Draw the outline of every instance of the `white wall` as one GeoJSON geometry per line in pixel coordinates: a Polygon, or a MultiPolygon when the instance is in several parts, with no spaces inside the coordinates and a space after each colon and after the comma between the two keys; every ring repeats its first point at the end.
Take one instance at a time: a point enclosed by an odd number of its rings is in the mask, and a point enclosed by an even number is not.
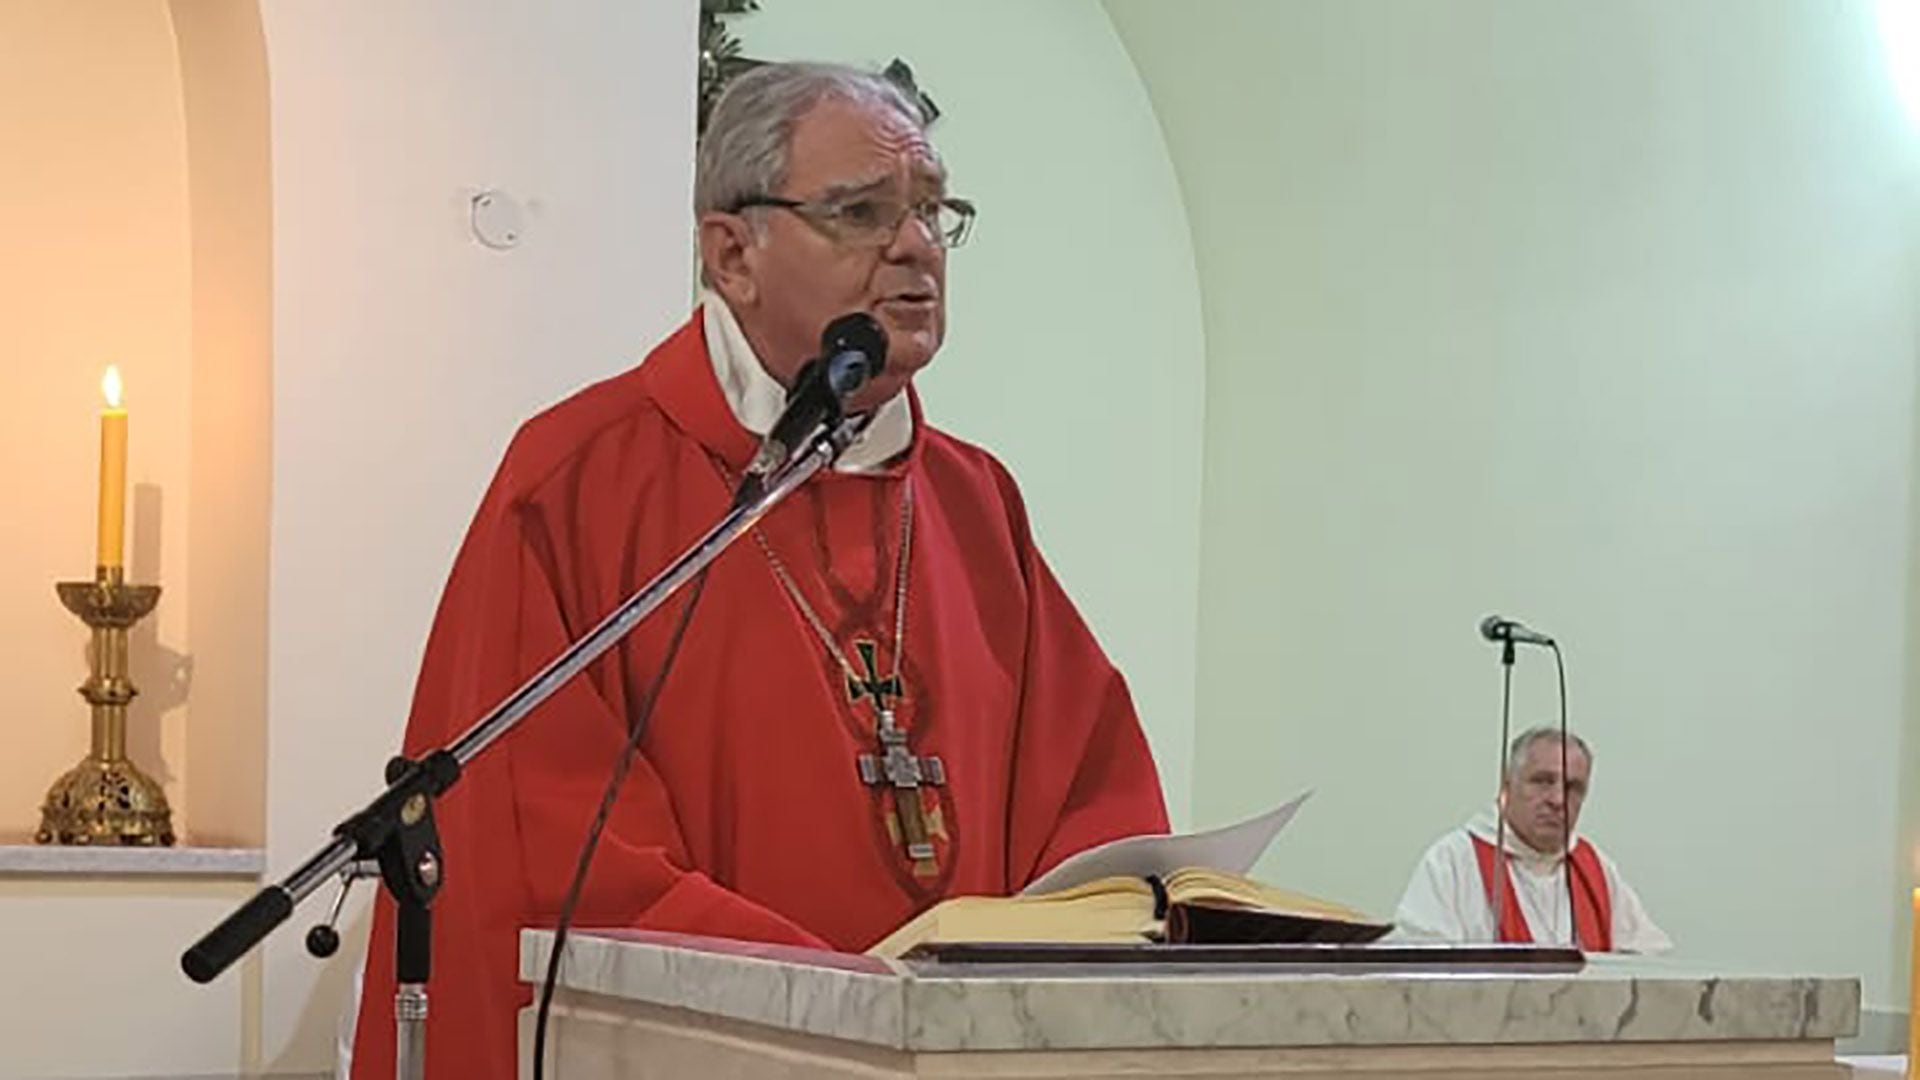
{"type": "MultiPolygon", "coordinates": [[[[1311,784],[1320,791],[1265,868],[1269,876],[1388,912],[1423,845],[1492,795],[1499,683],[1495,656],[1472,629],[1489,610],[1536,620],[1568,644],[1574,722],[1599,748],[1590,825],[1692,960],[1865,974],[1868,1006],[1904,1003],[1896,968],[1908,867],[1894,865],[1903,684],[1914,644],[1905,609],[1915,386],[1914,137],[1890,87],[1867,3],[1465,0],[1433,5],[1346,0],[1188,5],[1108,0],[1152,95],[1187,195],[1203,287],[1209,348],[1196,817],[1219,818],[1311,784]]],[[[1554,715],[1551,664],[1530,653],[1518,681],[1520,723],[1554,715]]]]}
{"type": "Polygon", "coordinates": [[[932,422],[994,450],[1018,476],[1043,549],[1107,651],[1127,675],[1153,749],[1176,824],[1189,820],[1199,548],[1199,487],[1205,353],[1192,245],[1176,178],[1144,89],[1104,11],[1094,0],[975,0],[961,7],[936,0],[781,0],[731,22],[750,57],[834,60],[877,68],[904,57],[943,113],[932,133],[951,170],[954,189],[982,207],[973,240],[950,256],[950,339],[920,384],[932,422]]]}
{"type": "Polygon", "coordinates": [[[6,929],[0,941],[10,983],[0,1002],[0,1080],[76,1080],[82,1078],[239,1075],[245,1066],[243,1021],[252,971],[244,964],[219,983],[202,988],[188,983],[177,967],[179,951],[249,896],[254,886],[240,880],[74,877],[0,878],[0,910],[6,929]]]}
{"type": "MultiPolygon", "coordinates": [[[[695,5],[595,0],[556,5],[520,0],[491,3],[266,0],[263,9],[272,87],[275,325],[268,844],[270,871],[276,879],[313,851],[343,814],[377,789],[381,761],[398,743],[426,629],[454,549],[515,425],[547,403],[633,363],[688,310],[695,5]],[[492,186],[533,207],[521,246],[505,253],[480,246],[466,231],[468,198],[492,186]]],[[[279,934],[267,952],[262,1023],[262,1062],[279,1072],[325,1068],[341,992],[357,960],[359,935],[325,968],[304,956],[297,927],[279,934]]]]}

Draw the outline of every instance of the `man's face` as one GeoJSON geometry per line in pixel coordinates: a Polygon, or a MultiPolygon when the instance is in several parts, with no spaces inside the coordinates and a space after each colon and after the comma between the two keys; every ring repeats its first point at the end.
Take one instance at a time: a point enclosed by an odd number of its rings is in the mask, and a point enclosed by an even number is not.
{"type": "MultiPolygon", "coordinates": [[[[740,216],[710,213],[701,222],[702,249],[714,287],[727,299],[768,372],[786,384],[818,350],[821,331],[830,320],[853,311],[871,312],[886,330],[890,346],[884,373],[852,402],[854,409],[867,409],[896,395],[933,357],[944,337],[946,253],[929,225],[913,214],[873,242],[852,242],[835,221],[802,211],[762,207],[745,213],[760,216],[758,237],[740,216]]],[[[802,116],[794,128],[784,189],[767,194],[820,207],[844,208],[850,219],[868,211],[914,205],[945,195],[945,172],[929,142],[912,122],[890,109],[829,98],[802,116]]]]}
{"type": "Polygon", "coordinates": [[[1562,801],[1561,768],[1562,747],[1556,738],[1541,738],[1530,745],[1518,770],[1508,777],[1503,799],[1509,823],[1521,840],[1539,852],[1556,852],[1561,850],[1567,837],[1576,826],[1590,781],[1590,762],[1577,745],[1569,744],[1566,749],[1567,774],[1566,799],[1562,801]]]}

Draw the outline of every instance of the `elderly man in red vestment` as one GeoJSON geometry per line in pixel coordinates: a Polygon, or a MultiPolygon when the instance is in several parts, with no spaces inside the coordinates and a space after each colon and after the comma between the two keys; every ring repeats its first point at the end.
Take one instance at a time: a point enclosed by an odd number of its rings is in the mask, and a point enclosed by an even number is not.
{"type": "MultiPolygon", "coordinates": [[[[1126,687],[1039,554],[1014,480],[990,454],[929,426],[911,384],[944,338],[948,252],[965,238],[972,208],[952,195],[917,106],[887,80],[841,67],[772,64],[740,77],[717,106],[699,151],[695,195],[705,300],[692,318],[632,370],[586,389],[525,424],[509,448],[458,554],[428,642],[404,744],[410,754],[443,744],[644,582],[725,511],[733,485],[782,407],[786,387],[832,318],[857,310],[877,317],[890,341],[885,371],[851,405],[874,416],[861,441],[715,563],[614,809],[576,912],[576,926],[644,928],[860,951],[942,897],[1012,893],[1070,854],[1106,840],[1167,829],[1161,786],[1126,687]],[[884,767],[889,746],[918,758],[920,785],[894,787],[884,767]]],[[[509,1080],[515,1069],[515,1014],[531,997],[517,977],[517,929],[554,922],[602,788],[661,662],[683,594],[475,763],[438,809],[450,878],[437,903],[428,1070],[441,1080],[509,1080]]],[[[382,897],[368,957],[353,1060],[357,1080],[391,1075],[392,909],[382,897]]]]}

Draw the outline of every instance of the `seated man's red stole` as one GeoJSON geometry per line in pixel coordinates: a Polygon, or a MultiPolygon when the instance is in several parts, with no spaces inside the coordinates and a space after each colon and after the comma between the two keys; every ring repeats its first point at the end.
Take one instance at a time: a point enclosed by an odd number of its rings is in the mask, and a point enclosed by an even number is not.
{"type": "MultiPolygon", "coordinates": [[[[1587,952],[1612,952],[1611,917],[1611,896],[1597,851],[1586,839],[1580,839],[1567,858],[1573,880],[1574,921],[1580,948],[1587,952]]],[[[1497,917],[1498,941],[1502,943],[1532,944],[1534,939],[1518,902],[1510,869],[1511,855],[1499,859],[1501,872],[1507,877],[1497,917]]],[[[1493,902],[1496,853],[1494,845],[1476,835],[1472,838],[1483,884],[1490,906],[1493,902]]]]}

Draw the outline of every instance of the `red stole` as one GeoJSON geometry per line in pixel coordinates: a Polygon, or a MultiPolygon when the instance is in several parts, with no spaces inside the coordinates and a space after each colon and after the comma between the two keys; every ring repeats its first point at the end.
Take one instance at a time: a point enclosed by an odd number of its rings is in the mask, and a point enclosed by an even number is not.
{"type": "MultiPolygon", "coordinates": [[[[1568,862],[1573,878],[1574,921],[1580,947],[1586,952],[1612,952],[1610,893],[1596,849],[1582,838],[1571,851],[1568,862]]],[[[1506,874],[1504,893],[1497,916],[1498,942],[1528,944],[1535,941],[1518,902],[1508,858],[1500,859],[1500,870],[1506,874]]],[[[1483,884],[1491,906],[1494,893],[1495,847],[1475,834],[1472,838],[1483,884]]]]}

